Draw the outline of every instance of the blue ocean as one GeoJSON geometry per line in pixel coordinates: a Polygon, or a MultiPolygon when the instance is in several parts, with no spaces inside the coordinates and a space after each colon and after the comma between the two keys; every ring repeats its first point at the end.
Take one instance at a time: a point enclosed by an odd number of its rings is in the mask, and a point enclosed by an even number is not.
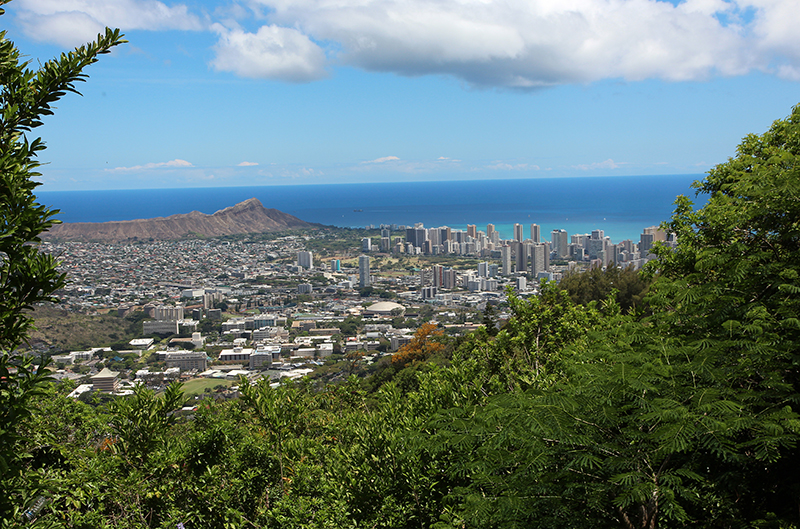
{"type": "Polygon", "coordinates": [[[487,223],[493,223],[503,238],[511,238],[513,223],[523,223],[527,237],[530,223],[540,224],[542,236],[548,239],[551,229],[565,229],[570,234],[602,229],[615,242],[626,239],[638,240],[643,228],[658,224],[670,217],[675,198],[682,194],[695,199],[690,184],[703,175],[661,175],[651,176],[474,180],[455,181],[203,188],[83,191],[39,191],[39,202],[62,211],[57,218],[64,222],[100,222],[161,217],[195,210],[209,214],[255,196],[265,207],[278,209],[306,221],[342,227],[378,226],[382,224],[412,225],[420,221],[426,227],[448,226],[463,229],[470,223],[485,231],[487,223]]]}

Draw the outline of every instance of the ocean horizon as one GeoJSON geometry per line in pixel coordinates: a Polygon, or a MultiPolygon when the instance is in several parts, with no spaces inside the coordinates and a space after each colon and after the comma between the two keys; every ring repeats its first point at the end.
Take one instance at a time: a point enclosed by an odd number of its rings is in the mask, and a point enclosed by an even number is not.
{"type": "Polygon", "coordinates": [[[548,239],[552,229],[565,229],[570,233],[587,233],[600,228],[615,242],[627,239],[638,240],[643,228],[659,224],[671,217],[677,195],[687,195],[697,203],[690,184],[704,175],[689,175],[516,179],[268,186],[82,191],[41,191],[37,193],[39,202],[61,211],[56,218],[64,222],[102,222],[162,217],[194,211],[210,214],[248,199],[257,198],[266,208],[274,208],[309,222],[353,228],[386,224],[411,225],[420,222],[426,227],[449,226],[460,230],[473,223],[482,231],[492,222],[503,238],[511,238],[514,223],[524,224],[527,237],[530,223],[540,224],[543,239],[548,239]]]}

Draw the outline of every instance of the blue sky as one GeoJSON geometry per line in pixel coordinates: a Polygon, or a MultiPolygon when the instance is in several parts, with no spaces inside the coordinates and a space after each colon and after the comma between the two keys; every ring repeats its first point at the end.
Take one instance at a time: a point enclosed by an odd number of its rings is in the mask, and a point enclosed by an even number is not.
{"type": "Polygon", "coordinates": [[[88,69],[89,81],[79,87],[84,97],[67,95],[37,133],[46,140],[41,190],[114,189],[624,175],[699,174],[732,156],[743,135],[764,132],[773,120],[785,117],[800,100],[800,14],[795,0],[691,0],[680,2],[645,0],[197,0],[15,0],[6,6],[2,27],[34,65],[88,40],[105,26],[120,27],[129,41],[88,69]]]}

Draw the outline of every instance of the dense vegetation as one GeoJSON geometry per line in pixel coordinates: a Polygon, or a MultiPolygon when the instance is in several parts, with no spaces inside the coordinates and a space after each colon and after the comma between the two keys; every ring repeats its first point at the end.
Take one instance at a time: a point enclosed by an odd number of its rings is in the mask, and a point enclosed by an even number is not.
{"type": "Polygon", "coordinates": [[[3,206],[9,209],[3,215],[0,359],[0,527],[116,527],[211,528],[250,527],[478,527],[797,527],[800,522],[798,347],[800,320],[800,107],[761,136],[747,136],[733,159],[716,167],[695,187],[711,196],[706,206],[694,212],[687,198],[680,198],[668,228],[678,236],[678,249],[656,248],[659,259],[648,271],[647,311],[623,310],[613,289],[603,301],[575,302],[567,291],[547,285],[540,296],[525,301],[508,294],[512,319],[496,334],[483,330],[452,343],[428,327],[392,366],[392,374],[369,394],[355,377],[339,384],[241,385],[242,398],[231,401],[202,400],[192,417],[174,413],[185,402],[179,384],[159,396],[140,388],[132,398],[90,403],[66,399],[64,390],[25,363],[14,367],[6,352],[19,346],[29,331],[30,304],[48,298],[61,282],[51,263],[28,250],[52,215],[33,201],[32,151],[22,135],[79,76],[82,67],[120,40],[112,31],[96,44],[44,66],[38,77],[20,66],[13,46],[2,40],[3,110],[3,206]],[[12,122],[17,111],[30,121],[12,122]]]}

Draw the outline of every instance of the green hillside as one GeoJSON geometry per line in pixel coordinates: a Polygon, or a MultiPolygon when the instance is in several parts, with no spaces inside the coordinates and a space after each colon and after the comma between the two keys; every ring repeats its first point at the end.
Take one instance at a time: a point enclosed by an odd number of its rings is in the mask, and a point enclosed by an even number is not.
{"type": "Polygon", "coordinates": [[[141,337],[141,319],[135,315],[127,317],[120,317],[114,312],[106,314],[90,315],[62,310],[52,305],[39,305],[33,312],[33,317],[37,327],[30,334],[30,341],[32,345],[39,345],[66,351],[79,350],[84,350],[90,347],[108,346],[115,343],[128,341],[134,338],[141,337]]]}

